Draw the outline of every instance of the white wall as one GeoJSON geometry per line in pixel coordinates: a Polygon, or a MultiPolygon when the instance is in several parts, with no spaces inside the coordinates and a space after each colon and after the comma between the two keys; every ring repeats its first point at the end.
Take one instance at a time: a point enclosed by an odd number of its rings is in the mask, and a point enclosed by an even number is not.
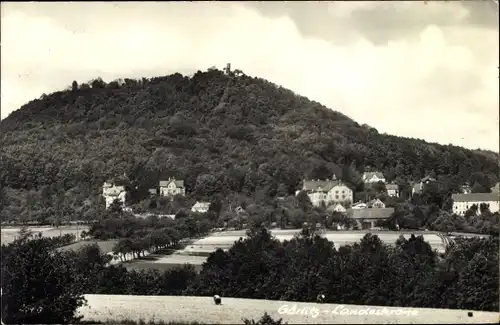
{"type": "Polygon", "coordinates": [[[453,205],[453,213],[455,213],[459,215],[464,215],[465,213],[471,206],[476,205],[477,205],[479,208],[481,204],[486,203],[484,204],[489,204],[489,209],[491,213],[499,212],[500,210],[500,202],[498,201],[487,201],[483,202],[479,201],[470,201],[468,202],[454,202],[453,205]]]}

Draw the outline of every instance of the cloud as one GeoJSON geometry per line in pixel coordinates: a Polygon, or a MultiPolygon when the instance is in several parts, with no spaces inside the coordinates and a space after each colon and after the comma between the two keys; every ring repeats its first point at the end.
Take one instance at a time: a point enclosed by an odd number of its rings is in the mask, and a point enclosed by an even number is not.
{"type": "Polygon", "coordinates": [[[424,139],[445,144],[451,143],[474,149],[478,147],[498,151],[499,143],[498,25],[494,25],[488,11],[483,8],[483,21],[478,18],[478,9],[455,3],[439,3],[426,5],[416,2],[392,3],[366,2],[354,3],[346,2],[297,4],[283,3],[266,4],[261,2],[151,3],[2,3],[1,92],[2,119],[25,103],[41,95],[68,87],[72,81],[85,82],[98,76],[108,81],[128,77],[152,77],[178,72],[187,74],[216,65],[221,68],[228,62],[250,75],[262,77],[343,113],[360,123],[366,123],[385,133],[424,139]]]}

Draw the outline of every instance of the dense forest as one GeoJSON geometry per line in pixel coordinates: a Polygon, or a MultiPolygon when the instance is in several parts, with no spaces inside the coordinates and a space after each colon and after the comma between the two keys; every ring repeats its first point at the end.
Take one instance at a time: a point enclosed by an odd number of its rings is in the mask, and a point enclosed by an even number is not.
{"type": "MultiPolygon", "coordinates": [[[[179,208],[169,203],[149,200],[148,189],[157,186],[159,180],[173,177],[184,180],[188,195],[181,206],[188,206],[198,200],[220,198],[223,209],[242,203],[269,206],[274,197],[293,195],[303,178],[324,179],[336,175],[356,191],[355,200],[367,197],[360,178],[365,169],[382,171],[387,179],[401,185],[402,198],[408,198],[412,182],[430,174],[446,185],[443,191],[448,196],[467,180],[476,192],[486,192],[499,180],[499,167],[497,154],[485,151],[474,151],[450,145],[441,145],[420,140],[380,134],[374,128],[359,124],[342,114],[262,79],[212,69],[187,77],[177,73],[170,76],[139,80],[125,79],[106,83],[99,78],[87,83],[79,84],[75,81],[69,88],[31,101],[1,121],[0,178],[0,220],[55,222],[57,218],[93,219],[101,213],[104,203],[100,193],[104,181],[122,176],[129,192],[128,201],[137,210],[159,209],[166,213],[177,213],[179,208]]],[[[393,118],[396,124],[398,115],[395,107],[394,115],[380,118],[393,118]]]]}
{"type": "MultiPolygon", "coordinates": [[[[421,236],[399,239],[395,245],[386,245],[376,235],[366,234],[361,242],[336,249],[332,243],[307,227],[292,240],[283,242],[276,240],[267,229],[256,226],[248,231],[248,238],[239,240],[226,252],[219,250],[211,253],[198,275],[190,265],[162,272],[157,270],[129,271],[121,265],[106,266],[112,257],[101,252],[97,244],[84,246],[77,251],[57,250],[60,240],[45,238],[31,238],[27,233],[7,246],[2,245],[2,317],[6,323],[76,323],[75,310],[84,303],[83,294],[185,295],[210,296],[217,294],[226,297],[315,302],[318,294],[325,294],[325,302],[348,304],[415,307],[450,308],[491,311],[499,311],[499,245],[498,236],[487,239],[462,239],[451,245],[440,257],[421,236]]],[[[165,239],[166,244],[175,239],[165,239]]]]}

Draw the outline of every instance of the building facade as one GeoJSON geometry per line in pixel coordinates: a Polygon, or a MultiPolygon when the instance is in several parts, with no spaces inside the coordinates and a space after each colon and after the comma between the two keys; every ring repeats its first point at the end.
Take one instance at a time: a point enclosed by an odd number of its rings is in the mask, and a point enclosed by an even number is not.
{"type": "Polygon", "coordinates": [[[371,208],[385,208],[385,204],[379,199],[374,199],[368,203],[368,207],[371,208]]]}
{"type": "Polygon", "coordinates": [[[102,194],[105,200],[106,208],[107,210],[115,200],[118,200],[122,205],[123,206],[125,205],[126,195],[126,191],[124,186],[116,186],[111,182],[105,182],[102,187],[102,194]]]}
{"type": "Polygon", "coordinates": [[[306,192],[314,206],[319,206],[323,203],[327,206],[331,204],[342,204],[346,206],[351,204],[353,200],[353,191],[345,184],[341,181],[336,179],[334,174],[332,180],[304,180],[302,190],[306,192]]]}
{"type": "Polygon", "coordinates": [[[192,212],[205,213],[209,210],[210,204],[209,202],[197,202],[192,206],[191,210],[192,212]]]}
{"type": "Polygon", "coordinates": [[[399,197],[399,186],[395,184],[387,184],[386,187],[387,195],[393,197],[399,197]]]}
{"type": "Polygon", "coordinates": [[[381,172],[365,172],[362,177],[362,179],[365,184],[368,183],[372,184],[375,183],[381,182],[385,183],[386,181],[385,177],[384,176],[381,172]]]}
{"type": "Polygon", "coordinates": [[[167,197],[171,197],[176,195],[180,195],[184,196],[185,194],[185,190],[184,181],[182,180],[175,180],[175,178],[170,178],[166,181],[160,181],[159,184],[159,194],[162,196],[167,197]]]}
{"type": "Polygon", "coordinates": [[[475,204],[478,208],[478,213],[480,213],[480,207],[484,204],[488,206],[491,213],[499,212],[500,208],[500,198],[498,193],[471,193],[467,194],[452,194],[453,206],[453,213],[459,215],[463,215],[475,204]]]}

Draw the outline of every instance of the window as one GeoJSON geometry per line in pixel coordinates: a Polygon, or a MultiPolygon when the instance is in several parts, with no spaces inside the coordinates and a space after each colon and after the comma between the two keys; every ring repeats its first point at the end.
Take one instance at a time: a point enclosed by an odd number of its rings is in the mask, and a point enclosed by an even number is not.
{"type": "Polygon", "coordinates": [[[339,199],[339,195],[335,195],[335,199],[338,200],[339,199]]]}
{"type": "Polygon", "coordinates": [[[338,194],[340,192],[337,190],[336,189],[335,194],[338,194]]]}

